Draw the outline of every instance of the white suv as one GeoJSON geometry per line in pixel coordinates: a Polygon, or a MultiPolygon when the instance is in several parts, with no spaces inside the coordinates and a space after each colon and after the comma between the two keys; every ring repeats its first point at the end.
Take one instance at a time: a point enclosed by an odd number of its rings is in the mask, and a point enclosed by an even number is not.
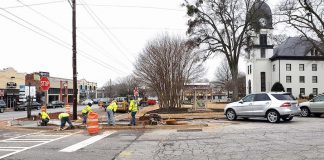
{"type": "Polygon", "coordinates": [[[266,118],[271,123],[279,122],[281,117],[284,121],[289,121],[293,119],[294,115],[299,114],[300,110],[298,106],[298,102],[292,97],[290,93],[282,92],[272,92],[268,93],[260,93],[252,94],[248,95],[238,102],[234,102],[226,105],[224,109],[224,113],[228,120],[234,120],[238,117],[246,118],[251,117],[262,117],[266,118]]]}

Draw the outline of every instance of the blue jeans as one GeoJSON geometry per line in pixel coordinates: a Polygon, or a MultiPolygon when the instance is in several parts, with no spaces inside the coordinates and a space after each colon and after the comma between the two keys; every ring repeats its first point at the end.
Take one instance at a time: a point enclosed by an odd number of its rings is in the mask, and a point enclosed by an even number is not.
{"type": "Polygon", "coordinates": [[[136,113],[138,112],[131,112],[131,117],[132,115],[131,121],[131,125],[136,125],[136,113]]]}
{"type": "Polygon", "coordinates": [[[82,124],[86,124],[87,116],[87,114],[82,113],[83,118],[82,123],[82,124]]]}
{"type": "Polygon", "coordinates": [[[108,119],[107,118],[108,125],[113,124],[111,125],[115,125],[115,120],[113,111],[108,109],[107,111],[108,119]]]}
{"type": "Polygon", "coordinates": [[[61,129],[63,129],[67,121],[67,123],[68,123],[70,128],[74,128],[74,127],[71,122],[69,118],[70,117],[62,117],[61,120],[61,129]]]}
{"type": "Polygon", "coordinates": [[[49,119],[45,118],[47,119],[42,119],[41,126],[47,126],[47,124],[49,121],[49,119]]]}

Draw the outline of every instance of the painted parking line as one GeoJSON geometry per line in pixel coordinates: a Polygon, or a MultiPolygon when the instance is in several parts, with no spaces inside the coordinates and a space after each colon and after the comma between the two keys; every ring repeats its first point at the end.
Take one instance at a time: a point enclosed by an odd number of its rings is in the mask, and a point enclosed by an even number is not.
{"type": "Polygon", "coordinates": [[[78,143],[60,150],[60,152],[73,152],[85,147],[98,141],[116,132],[117,131],[106,131],[108,132],[104,132],[102,135],[98,135],[90,138],[78,143]]]}
{"type": "Polygon", "coordinates": [[[10,153],[6,154],[2,156],[0,156],[0,159],[6,158],[7,157],[24,151],[30,149],[46,144],[51,142],[65,138],[70,136],[82,132],[80,131],[78,132],[72,133],[64,135],[58,136],[57,138],[49,139],[22,139],[23,137],[32,136],[37,136],[38,134],[43,137],[42,132],[40,132],[32,133],[15,137],[3,140],[0,141],[0,143],[13,143],[20,142],[18,143],[25,142],[33,142],[37,143],[37,144],[27,147],[4,147],[0,148],[0,151],[13,151],[10,153]]]}

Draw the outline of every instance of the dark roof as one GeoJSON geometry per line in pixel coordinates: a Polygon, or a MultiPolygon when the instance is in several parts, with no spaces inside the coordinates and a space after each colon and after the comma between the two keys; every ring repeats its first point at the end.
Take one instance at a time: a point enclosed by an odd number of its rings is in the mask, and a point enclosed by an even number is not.
{"type": "Polygon", "coordinates": [[[258,29],[263,28],[267,29],[271,29],[273,28],[272,19],[272,12],[270,6],[262,0],[257,0],[253,5],[250,11],[247,16],[247,20],[248,19],[252,21],[252,27],[258,30],[258,29]],[[267,19],[266,20],[266,26],[261,26],[259,21],[260,19],[261,18],[267,19]]]}
{"type": "MultiPolygon", "coordinates": [[[[274,50],[274,56],[272,57],[289,56],[306,56],[314,46],[312,42],[305,38],[301,37],[289,37],[288,39],[276,48],[274,50]]],[[[314,42],[324,49],[324,45],[318,42],[313,40],[314,42]]]]}

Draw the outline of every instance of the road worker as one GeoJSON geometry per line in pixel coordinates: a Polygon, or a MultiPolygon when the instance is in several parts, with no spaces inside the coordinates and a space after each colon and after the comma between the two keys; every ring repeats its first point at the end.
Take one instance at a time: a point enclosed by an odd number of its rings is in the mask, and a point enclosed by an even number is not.
{"type": "Polygon", "coordinates": [[[118,107],[116,103],[116,100],[114,100],[108,105],[107,110],[108,120],[107,118],[108,125],[115,125],[115,121],[114,114],[117,110],[117,106],[118,107]]]}
{"type": "Polygon", "coordinates": [[[46,110],[42,110],[39,114],[40,118],[41,118],[41,122],[40,125],[43,126],[47,126],[48,121],[49,123],[50,118],[46,112],[44,111],[46,110]]]}
{"type": "Polygon", "coordinates": [[[86,125],[84,124],[86,124],[87,116],[89,112],[92,112],[92,107],[91,109],[92,103],[88,103],[82,110],[82,114],[83,118],[82,124],[86,125]]]}
{"type": "Polygon", "coordinates": [[[138,110],[138,108],[137,104],[135,100],[134,101],[132,96],[130,99],[129,106],[129,112],[131,112],[131,115],[132,117],[129,125],[134,125],[135,127],[136,123],[136,114],[138,110]]]}
{"type": "Polygon", "coordinates": [[[74,129],[74,127],[71,122],[69,118],[69,114],[67,113],[60,113],[58,117],[60,119],[61,123],[60,130],[65,130],[65,127],[64,129],[66,122],[69,124],[69,128],[74,129]]]}

